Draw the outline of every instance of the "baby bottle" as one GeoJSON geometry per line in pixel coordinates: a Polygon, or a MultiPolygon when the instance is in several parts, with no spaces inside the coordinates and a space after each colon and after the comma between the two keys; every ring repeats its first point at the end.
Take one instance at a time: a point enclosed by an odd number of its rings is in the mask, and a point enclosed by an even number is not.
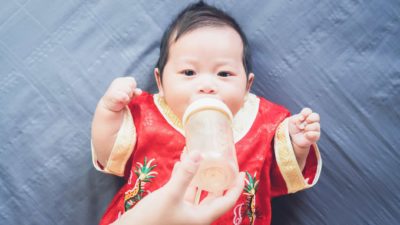
{"type": "Polygon", "coordinates": [[[230,110],[222,101],[212,98],[201,98],[190,104],[183,115],[183,122],[186,139],[186,147],[188,151],[199,151],[203,159],[196,174],[193,179],[193,184],[201,190],[216,193],[220,193],[230,187],[238,174],[238,167],[235,148],[233,140],[232,121],[233,116],[230,110]]]}

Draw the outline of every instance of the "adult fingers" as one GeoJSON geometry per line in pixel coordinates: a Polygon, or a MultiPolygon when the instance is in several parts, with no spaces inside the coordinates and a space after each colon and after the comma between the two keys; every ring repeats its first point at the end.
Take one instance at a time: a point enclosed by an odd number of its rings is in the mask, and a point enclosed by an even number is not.
{"type": "Polygon", "coordinates": [[[198,190],[197,187],[194,186],[190,184],[187,188],[184,196],[184,200],[191,203],[194,203],[196,198],[197,190],[198,190]]]}
{"type": "Polygon", "coordinates": [[[201,155],[197,152],[192,152],[185,156],[182,161],[176,163],[174,167],[173,172],[167,186],[170,190],[170,194],[176,197],[183,198],[185,193],[193,178],[199,166],[201,159],[201,155]]]}
{"type": "Polygon", "coordinates": [[[237,200],[239,198],[243,191],[244,185],[244,179],[245,173],[241,172],[238,177],[236,181],[234,186],[233,186],[226,192],[224,196],[217,197],[212,201],[208,204],[204,205],[202,205],[203,209],[198,212],[203,212],[205,217],[210,217],[214,220],[220,216],[228,210],[233,207],[237,200]]]}
{"type": "Polygon", "coordinates": [[[222,190],[220,193],[216,193],[208,192],[207,196],[202,200],[201,204],[205,204],[205,205],[210,203],[216,199],[222,196],[223,194],[222,190]]]}

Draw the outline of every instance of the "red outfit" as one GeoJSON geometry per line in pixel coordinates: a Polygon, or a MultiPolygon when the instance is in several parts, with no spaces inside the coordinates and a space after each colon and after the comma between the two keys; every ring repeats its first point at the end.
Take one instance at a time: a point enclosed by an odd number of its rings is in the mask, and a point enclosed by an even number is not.
{"type": "MultiPolygon", "coordinates": [[[[235,144],[238,162],[240,171],[247,171],[245,190],[233,209],[229,211],[212,224],[270,224],[271,216],[271,198],[277,196],[297,191],[312,186],[318,178],[321,166],[318,149],[315,144],[311,150],[302,174],[298,168],[294,174],[293,169],[283,169],[283,165],[293,166],[293,154],[287,146],[284,127],[282,132],[276,134],[279,125],[290,115],[285,108],[253,95],[253,99],[258,105],[256,114],[252,123],[239,140],[235,144]],[[278,153],[274,146],[281,149],[278,153]],[[291,177],[295,179],[291,184],[291,177]]],[[[136,138],[133,149],[125,164],[124,177],[127,181],[114,198],[99,224],[108,224],[113,222],[123,213],[128,210],[149,193],[161,187],[169,180],[173,166],[179,159],[185,144],[185,138],[179,130],[168,121],[167,113],[163,112],[156,103],[156,98],[152,95],[144,93],[129,104],[129,110],[132,116],[136,130],[136,138]]]]}

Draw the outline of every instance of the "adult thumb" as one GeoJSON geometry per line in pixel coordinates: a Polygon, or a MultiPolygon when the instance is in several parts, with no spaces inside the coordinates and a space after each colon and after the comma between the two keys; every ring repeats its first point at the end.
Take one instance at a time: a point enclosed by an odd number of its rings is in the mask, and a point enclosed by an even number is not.
{"type": "Polygon", "coordinates": [[[183,198],[186,191],[198,169],[199,166],[202,159],[200,153],[196,152],[189,152],[191,153],[186,153],[181,157],[181,161],[176,163],[173,170],[171,177],[167,185],[170,190],[171,194],[177,196],[175,197],[183,198]]]}

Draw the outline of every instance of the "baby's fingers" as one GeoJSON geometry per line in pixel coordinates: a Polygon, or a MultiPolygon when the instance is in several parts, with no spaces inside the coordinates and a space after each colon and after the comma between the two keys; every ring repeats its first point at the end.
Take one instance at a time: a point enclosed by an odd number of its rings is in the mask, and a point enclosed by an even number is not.
{"type": "Polygon", "coordinates": [[[135,89],[137,85],[135,78],[130,76],[125,77],[121,78],[125,80],[124,81],[132,88],[130,89],[135,89]]]}
{"type": "Polygon", "coordinates": [[[130,97],[128,93],[121,91],[117,91],[113,93],[111,93],[111,97],[110,95],[111,101],[115,104],[123,104],[125,105],[129,103],[130,99],[130,97]]]}
{"type": "Polygon", "coordinates": [[[135,88],[133,92],[133,96],[138,96],[142,94],[142,90],[138,88],[135,88]]]}
{"type": "Polygon", "coordinates": [[[115,92],[111,92],[104,96],[101,101],[104,107],[109,110],[111,111],[118,112],[123,109],[125,105],[129,103],[130,99],[130,97],[125,92],[117,91],[113,91],[115,92]]]}
{"type": "Polygon", "coordinates": [[[142,90],[139,88],[137,88],[137,84],[136,80],[132,77],[124,77],[125,80],[129,88],[130,96],[131,97],[138,96],[142,94],[142,90]]]}
{"type": "Polygon", "coordinates": [[[305,134],[306,138],[312,143],[314,143],[318,141],[320,137],[320,132],[318,131],[319,132],[315,131],[310,131],[306,133],[305,134]]]}
{"type": "Polygon", "coordinates": [[[313,111],[309,108],[303,108],[300,113],[294,116],[294,123],[297,127],[298,129],[303,130],[305,127],[306,123],[306,119],[312,112],[313,111]]]}
{"type": "Polygon", "coordinates": [[[320,130],[320,123],[316,122],[314,123],[308,124],[306,125],[304,130],[307,131],[315,131],[319,132],[320,130]]]}
{"type": "Polygon", "coordinates": [[[320,122],[320,117],[318,113],[312,112],[314,113],[308,114],[310,115],[306,118],[306,122],[310,124],[312,123],[319,122],[320,122]]]}
{"type": "Polygon", "coordinates": [[[306,107],[304,108],[303,108],[299,114],[304,118],[307,118],[311,113],[312,115],[312,110],[310,108],[306,107]]]}

